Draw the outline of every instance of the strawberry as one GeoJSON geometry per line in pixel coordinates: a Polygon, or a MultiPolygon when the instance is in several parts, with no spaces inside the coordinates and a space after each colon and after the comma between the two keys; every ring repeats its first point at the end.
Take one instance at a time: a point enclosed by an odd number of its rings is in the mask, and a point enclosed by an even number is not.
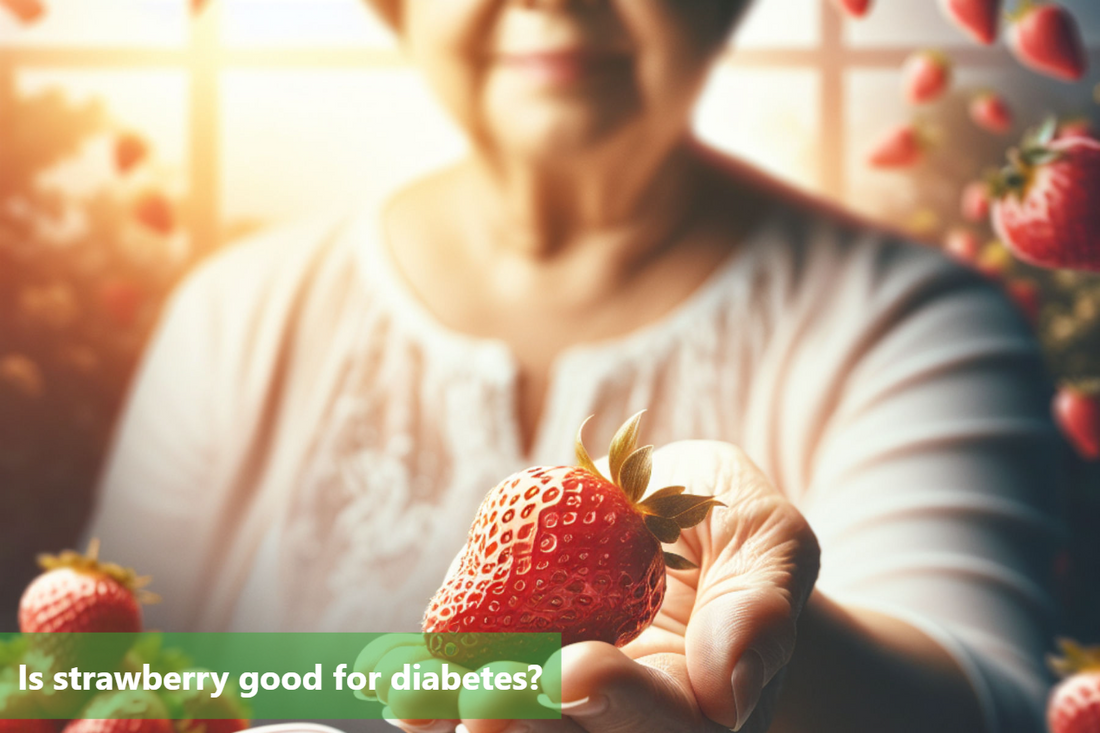
{"type": "Polygon", "coordinates": [[[944,251],[957,260],[966,264],[973,265],[978,261],[982,248],[982,241],[971,229],[963,227],[957,227],[949,231],[944,242],[944,251]]]}
{"type": "Polygon", "coordinates": [[[1064,81],[1078,81],[1086,74],[1088,62],[1079,29],[1073,15],[1062,6],[1051,3],[1038,4],[1025,0],[1022,8],[1015,14],[1015,21],[1010,32],[1010,46],[1021,63],[1034,70],[1064,81]]]}
{"type": "Polygon", "coordinates": [[[938,51],[917,51],[909,57],[903,65],[903,94],[907,102],[914,105],[929,103],[941,97],[949,86],[952,74],[952,65],[949,58],[938,51]]]}
{"type": "Polygon", "coordinates": [[[145,141],[135,133],[126,133],[119,136],[115,142],[115,162],[117,170],[121,173],[126,173],[145,158],[148,152],[148,147],[145,141]]]}
{"type": "Polygon", "coordinates": [[[997,35],[1001,6],[1001,0],[940,0],[941,9],[956,25],[973,38],[977,42],[987,45],[994,43],[997,35]]]}
{"type": "Polygon", "coordinates": [[[1082,137],[1053,140],[1057,122],[1050,120],[1042,128],[1029,135],[1021,149],[1009,152],[1010,163],[993,182],[993,199],[992,222],[1000,238],[1021,259],[1037,266],[1100,271],[1100,209],[1094,203],[1100,199],[1100,141],[1082,137]]]}
{"type": "Polygon", "coordinates": [[[1039,287],[1033,280],[1025,278],[1015,278],[1009,280],[1005,285],[1006,292],[1030,323],[1035,325],[1038,321],[1041,305],[1041,293],[1039,287]]]}
{"type": "Polygon", "coordinates": [[[917,165],[923,158],[926,145],[925,140],[914,124],[903,124],[890,129],[873,143],[867,159],[869,164],[874,168],[887,169],[896,169],[907,168],[917,165]]]}
{"type": "Polygon", "coordinates": [[[1094,385],[1062,385],[1054,398],[1053,411],[1056,420],[1063,433],[1081,457],[1090,461],[1100,459],[1100,390],[1094,385]]]}
{"type": "Polygon", "coordinates": [[[62,733],[175,733],[174,727],[166,707],[154,693],[142,690],[135,691],[120,691],[101,694],[94,697],[82,714],[83,718],[71,721],[64,729],[62,733]]]}
{"type": "Polygon", "coordinates": [[[862,18],[869,12],[871,4],[871,0],[834,0],[837,7],[848,15],[855,18],[862,18]]]}
{"type": "Polygon", "coordinates": [[[45,14],[45,8],[40,0],[0,0],[0,4],[7,8],[10,13],[23,23],[28,24],[40,19],[45,14]]]}
{"type": "Polygon", "coordinates": [[[143,590],[149,578],[137,577],[133,571],[114,564],[98,562],[98,542],[93,540],[86,555],[67,550],[58,556],[41,556],[39,562],[46,572],[34,580],[23,593],[19,609],[19,629],[25,633],[60,632],[72,633],[95,632],[135,633],[142,630],[140,602],[152,602],[154,597],[143,590]]]}
{"type": "Polygon", "coordinates": [[[175,228],[175,214],[171,204],[163,194],[154,191],[150,191],[140,195],[133,205],[133,214],[136,220],[153,231],[163,235],[169,235],[175,228]]]}
{"type": "Polygon", "coordinates": [[[986,183],[981,181],[975,181],[970,183],[964,188],[961,201],[961,212],[965,220],[974,223],[979,223],[984,221],[988,218],[990,210],[989,189],[986,183]]]}
{"type": "Polygon", "coordinates": [[[1093,733],[1100,730],[1100,648],[1085,649],[1068,640],[1060,640],[1059,644],[1065,656],[1061,658],[1053,658],[1049,661],[1053,669],[1065,678],[1051,693],[1048,701],[1047,718],[1050,733],[1093,733]]]}
{"type": "Polygon", "coordinates": [[[1013,124],[1013,113],[1006,101],[998,94],[994,92],[985,92],[974,97],[971,101],[969,107],[969,114],[973,122],[979,127],[987,131],[997,134],[1005,134],[1010,130],[1013,124]]]}
{"type": "Polygon", "coordinates": [[[676,542],[682,529],[699,524],[719,502],[711,497],[686,495],[683,487],[667,487],[642,500],[651,474],[652,446],[636,447],[641,412],[624,424],[614,437],[609,454],[610,480],[601,474],[590,459],[578,432],[576,443],[578,466],[529,468],[506,479],[487,494],[474,521],[457,568],[431,600],[422,625],[432,654],[474,667],[499,658],[542,662],[549,649],[511,649],[506,657],[492,647],[492,634],[478,638],[477,632],[560,632],[562,645],[593,639],[621,646],[635,638],[656,618],[665,594],[665,565],[675,569],[694,568],[688,560],[662,549],[662,543],[676,542]]]}
{"type": "MultiPolygon", "coordinates": [[[[182,690],[170,693],[173,708],[182,712],[176,724],[178,733],[232,733],[247,729],[249,725],[248,714],[240,700],[234,695],[227,693],[217,698],[211,698],[207,693],[196,690],[182,690]]],[[[194,667],[188,671],[197,671],[194,667]]]]}

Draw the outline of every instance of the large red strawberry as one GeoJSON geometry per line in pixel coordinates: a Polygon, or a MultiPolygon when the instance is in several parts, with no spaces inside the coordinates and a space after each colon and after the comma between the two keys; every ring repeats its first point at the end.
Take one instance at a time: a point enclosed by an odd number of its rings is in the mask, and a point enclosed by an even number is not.
{"type": "Polygon", "coordinates": [[[952,21],[976,41],[987,45],[991,44],[996,40],[1001,8],[1001,0],[940,0],[940,4],[943,11],[952,21]]]}
{"type": "Polygon", "coordinates": [[[867,157],[868,162],[873,168],[888,169],[900,169],[915,166],[923,159],[927,142],[914,124],[903,124],[890,129],[873,143],[867,157]]]}
{"type": "Polygon", "coordinates": [[[1065,436],[1081,457],[1087,460],[1100,460],[1100,389],[1095,389],[1096,385],[1076,386],[1064,385],[1058,391],[1054,399],[1053,412],[1057,423],[1065,436]]]}
{"type": "Polygon", "coordinates": [[[1093,733],[1100,730],[1100,648],[1085,649],[1068,639],[1059,641],[1064,657],[1051,659],[1051,666],[1065,678],[1052,692],[1048,701],[1047,716],[1050,733],[1093,733]]]}
{"type": "Polygon", "coordinates": [[[969,107],[969,113],[973,122],[982,129],[997,134],[1007,133],[1013,125],[1013,113],[1007,102],[998,94],[994,92],[984,92],[974,97],[971,101],[969,107]]]}
{"type": "Polygon", "coordinates": [[[914,105],[932,102],[941,97],[949,86],[952,74],[952,65],[949,58],[940,52],[926,50],[913,53],[905,62],[902,69],[903,79],[903,93],[907,102],[914,105]]]}
{"type": "Polygon", "coordinates": [[[104,693],[96,696],[82,713],[83,717],[72,721],[65,727],[63,733],[175,733],[174,725],[164,704],[154,693],[143,690],[104,693]]]}
{"type": "Polygon", "coordinates": [[[1064,81],[1076,81],[1082,79],[1087,70],[1088,62],[1080,32],[1076,20],[1066,8],[1053,3],[1036,4],[1030,0],[1026,0],[1015,16],[1015,21],[1010,32],[1010,46],[1021,63],[1039,72],[1064,81]]]}
{"type": "Polygon", "coordinates": [[[40,0],[0,0],[0,4],[7,8],[17,19],[26,24],[31,23],[41,18],[45,12],[45,7],[40,0]]]}
{"type": "Polygon", "coordinates": [[[484,497],[456,571],[448,577],[427,608],[423,625],[432,654],[475,667],[500,658],[534,661],[542,649],[529,650],[535,659],[517,659],[515,650],[505,658],[492,645],[493,635],[476,632],[560,632],[562,645],[590,639],[622,646],[636,637],[656,618],[665,594],[665,564],[677,570],[695,567],[684,558],[662,550],[662,543],[676,542],[682,529],[699,524],[719,502],[711,497],[684,494],[684,487],[667,487],[642,500],[651,474],[652,446],[636,447],[641,412],[621,427],[612,443],[609,456],[610,480],[599,474],[577,434],[576,451],[579,466],[530,468],[506,479],[484,497]]]}
{"type": "Polygon", "coordinates": [[[834,0],[836,6],[851,17],[860,18],[864,17],[870,9],[871,4],[871,0],[834,0]]]}
{"type": "Polygon", "coordinates": [[[1053,140],[1057,125],[1053,119],[1026,139],[1022,148],[1009,152],[1010,163],[993,183],[992,223],[1004,243],[1021,259],[1036,266],[1100,271],[1100,208],[1095,203],[1100,200],[1100,141],[1082,137],[1053,140]]]}

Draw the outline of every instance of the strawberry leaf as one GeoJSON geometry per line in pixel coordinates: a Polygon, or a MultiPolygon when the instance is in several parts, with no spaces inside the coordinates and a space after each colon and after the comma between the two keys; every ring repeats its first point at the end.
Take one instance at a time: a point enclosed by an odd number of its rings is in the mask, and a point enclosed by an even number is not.
{"type": "MultiPolygon", "coordinates": [[[[642,505],[639,505],[639,508],[644,505],[655,500],[677,495],[682,494],[686,491],[686,487],[682,486],[668,486],[670,487],[665,487],[651,494],[642,505]]],[[[656,512],[648,512],[651,513],[658,513],[656,512]]]]}
{"type": "Polygon", "coordinates": [[[575,440],[575,452],[578,465],[582,468],[598,478],[603,479],[603,477],[591,459],[583,443],[582,434],[584,428],[591,419],[590,415],[581,425],[577,433],[575,440]]]}
{"type": "Polygon", "coordinates": [[[663,552],[665,564],[668,568],[678,570],[686,570],[697,569],[698,566],[680,555],[668,552],[663,552]]]}
{"type": "Polygon", "coordinates": [[[703,521],[714,506],[726,506],[713,497],[693,495],[675,495],[662,497],[651,497],[637,507],[644,513],[649,514],[672,520],[682,529],[693,527],[703,521]]]}
{"type": "Polygon", "coordinates": [[[620,469],[620,485],[632,504],[636,503],[643,495],[648,486],[652,471],[652,458],[653,446],[646,446],[631,453],[620,469]]]}
{"type": "Polygon", "coordinates": [[[627,459],[636,449],[641,418],[644,413],[644,410],[637,413],[619,428],[612,441],[609,452],[609,464],[612,482],[620,486],[620,470],[627,459]]]}
{"type": "Polygon", "coordinates": [[[646,526],[653,535],[662,543],[673,543],[680,537],[680,529],[676,523],[672,520],[667,518],[650,515],[646,515],[644,519],[646,526]]]}

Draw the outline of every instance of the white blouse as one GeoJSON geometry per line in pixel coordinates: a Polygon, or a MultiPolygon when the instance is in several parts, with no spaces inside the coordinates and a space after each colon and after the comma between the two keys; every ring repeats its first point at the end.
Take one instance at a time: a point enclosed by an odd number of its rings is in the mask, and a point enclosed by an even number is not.
{"type": "Polygon", "coordinates": [[[105,474],[89,533],[102,539],[104,556],[150,573],[165,603],[147,609],[150,625],[170,630],[413,630],[459,548],[483,494],[503,477],[527,465],[572,463],[572,437],[585,416],[596,415],[585,434],[590,446],[607,445],[614,428],[638,409],[648,408],[643,438],[656,445],[694,437],[737,442],[810,521],[823,548],[819,588],[833,599],[899,616],[941,642],[971,677],[992,731],[1038,731],[1048,681],[1040,661],[1051,634],[1053,609],[1045,583],[1059,526],[1055,519],[1055,442],[1041,357],[1025,323],[995,287],[931,250],[892,241],[823,214],[783,210],[742,244],[702,287],[664,319],[620,338],[572,347],[559,355],[533,449],[524,455],[517,420],[517,362],[505,344],[446,329],[407,290],[380,238],[378,206],[358,205],[254,236],[210,259],[177,290],[139,370],[105,474]]]}

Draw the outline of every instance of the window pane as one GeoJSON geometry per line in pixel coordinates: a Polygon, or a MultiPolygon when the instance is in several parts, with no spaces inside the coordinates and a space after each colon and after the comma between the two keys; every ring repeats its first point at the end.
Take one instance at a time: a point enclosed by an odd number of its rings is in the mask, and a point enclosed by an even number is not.
{"type": "Polygon", "coordinates": [[[361,71],[325,70],[264,71],[242,70],[225,72],[222,79],[223,123],[222,131],[224,211],[232,229],[234,219],[274,220],[309,212],[347,195],[380,198],[403,182],[457,157],[466,148],[463,138],[445,116],[413,70],[394,68],[361,71]]]}
{"type": "Polygon", "coordinates": [[[812,188],[818,185],[817,135],[818,97],[818,74],[809,70],[780,70],[736,69],[724,64],[717,69],[706,90],[697,111],[696,128],[701,138],[721,149],[735,153],[773,173],[798,184],[812,188]]]}
{"type": "Polygon", "coordinates": [[[392,33],[369,9],[366,0],[223,0],[223,37],[228,45],[239,47],[274,46],[333,46],[391,48],[396,46],[392,33]]]}
{"type": "Polygon", "coordinates": [[[178,46],[185,43],[188,32],[189,17],[187,0],[50,0],[46,14],[31,25],[22,25],[8,12],[0,10],[0,45],[9,46],[16,45],[62,46],[67,45],[98,46],[178,46]]]}
{"type": "Polygon", "coordinates": [[[735,45],[744,48],[777,47],[804,47],[816,45],[820,37],[820,22],[821,0],[757,0],[752,6],[741,27],[736,34],[734,40],[735,45]]]}

